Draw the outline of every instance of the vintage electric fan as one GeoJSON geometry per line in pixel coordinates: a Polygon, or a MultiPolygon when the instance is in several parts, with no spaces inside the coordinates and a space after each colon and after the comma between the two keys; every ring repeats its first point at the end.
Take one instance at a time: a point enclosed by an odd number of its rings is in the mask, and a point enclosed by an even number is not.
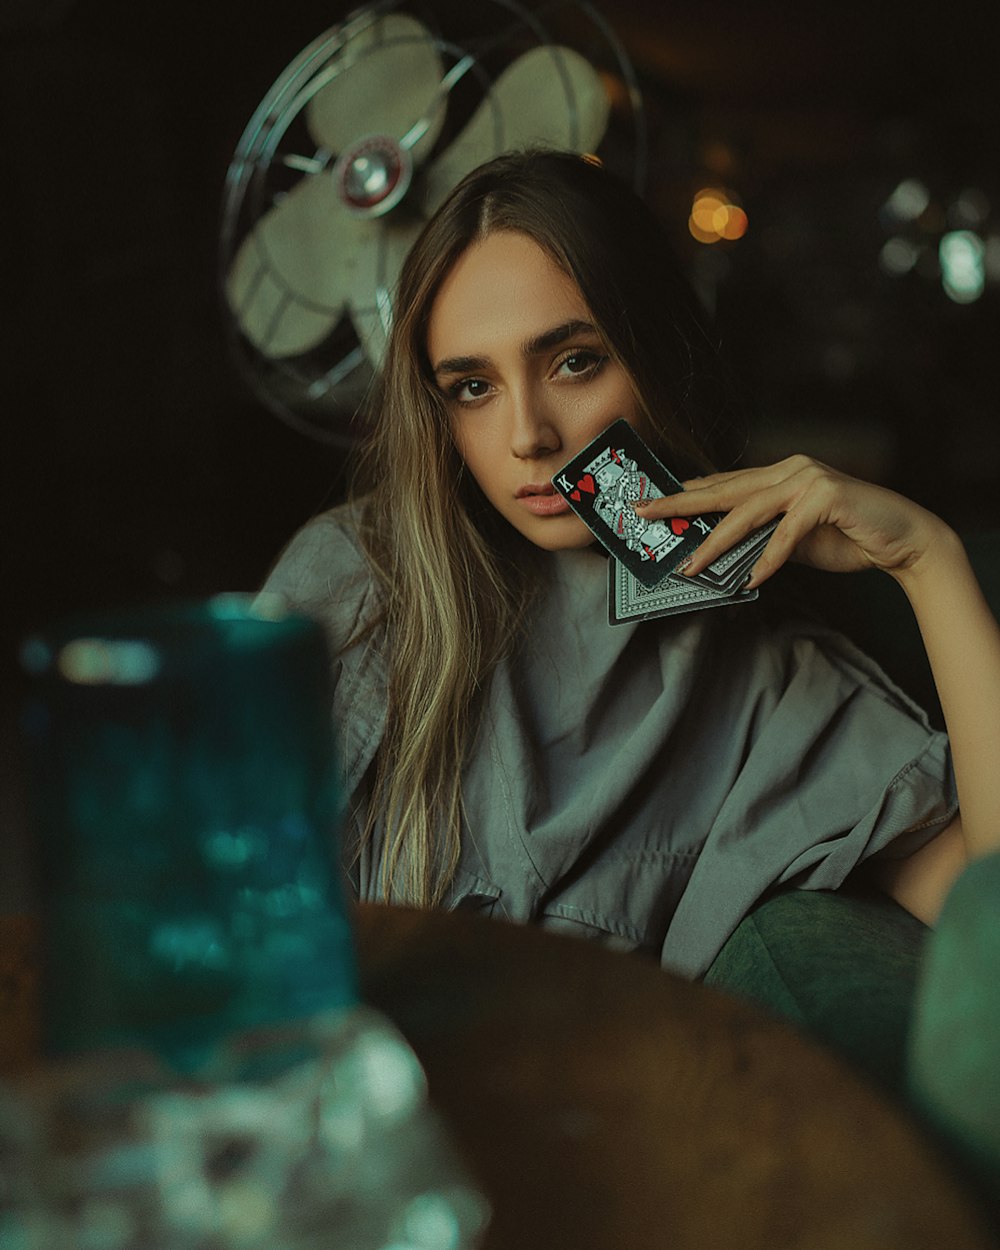
{"type": "Polygon", "coordinates": [[[496,153],[530,144],[599,154],[642,189],[645,157],[644,115],[632,67],[604,19],[590,3],[573,0],[533,9],[512,0],[481,0],[447,22],[400,0],[382,0],[359,9],[307,46],[282,73],[258,107],[238,144],[227,175],[221,229],[220,278],[237,366],[259,398],[287,422],[324,441],[348,446],[360,431],[357,409],[380,361],[392,319],[393,288],[403,259],[427,217],[466,173],[496,153]]]}

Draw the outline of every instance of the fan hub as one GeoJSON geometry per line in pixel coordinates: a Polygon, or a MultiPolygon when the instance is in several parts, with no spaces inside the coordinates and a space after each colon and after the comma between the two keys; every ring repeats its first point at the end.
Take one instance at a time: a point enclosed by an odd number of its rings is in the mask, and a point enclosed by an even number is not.
{"type": "Polygon", "coordinates": [[[412,179],[413,165],[409,152],[395,139],[386,135],[372,135],[361,139],[342,152],[333,169],[333,176],[340,196],[347,209],[357,216],[374,217],[386,213],[400,201],[409,188],[412,179]]]}

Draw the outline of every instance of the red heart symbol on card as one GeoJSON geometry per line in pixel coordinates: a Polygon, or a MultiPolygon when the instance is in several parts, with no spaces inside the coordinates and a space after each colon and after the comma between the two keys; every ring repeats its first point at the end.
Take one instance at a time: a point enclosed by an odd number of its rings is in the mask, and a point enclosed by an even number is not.
{"type": "Polygon", "coordinates": [[[580,490],[573,490],[570,494],[570,498],[574,501],[579,502],[581,498],[580,490]]]}
{"type": "Polygon", "coordinates": [[[578,490],[586,491],[587,493],[594,494],[596,489],[594,477],[590,473],[586,473],[582,479],[578,480],[577,485],[578,490]]]}
{"type": "Polygon", "coordinates": [[[687,519],[679,518],[672,518],[670,523],[672,532],[676,535],[680,535],[689,528],[690,523],[687,519]]]}

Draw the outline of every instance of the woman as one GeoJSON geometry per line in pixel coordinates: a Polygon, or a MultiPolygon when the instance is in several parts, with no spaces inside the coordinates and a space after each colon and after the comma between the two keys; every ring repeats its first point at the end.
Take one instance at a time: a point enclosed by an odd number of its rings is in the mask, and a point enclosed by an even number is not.
{"type": "Polygon", "coordinates": [[[928,923],[966,860],[1000,846],[1000,798],[993,765],[1000,745],[1000,637],[956,536],[942,521],[908,500],[799,456],[767,468],[712,473],[710,438],[727,422],[727,389],[692,299],[651,215],[631,193],[590,161],[566,154],[538,152],[503,156],[469,175],[428,224],[403,268],[388,354],[373,405],[374,428],[353,502],[314,520],[291,542],[266,588],[325,623],[335,658],[335,708],[347,802],[345,837],[351,878],[361,898],[473,907],[656,952],[667,967],[698,977],[754,902],[779,885],[834,889],[858,869],[928,923]],[[951,736],[960,819],[947,741],[871,662],[829,630],[768,621],[765,601],[614,627],[606,622],[607,565],[589,531],[552,490],[550,477],[620,416],[636,427],[688,489],[647,505],[649,518],[727,513],[685,570],[694,574],[754,528],[782,516],[749,581],[760,587],[790,558],[840,573],[876,566],[903,585],[920,623],[951,736]]]}

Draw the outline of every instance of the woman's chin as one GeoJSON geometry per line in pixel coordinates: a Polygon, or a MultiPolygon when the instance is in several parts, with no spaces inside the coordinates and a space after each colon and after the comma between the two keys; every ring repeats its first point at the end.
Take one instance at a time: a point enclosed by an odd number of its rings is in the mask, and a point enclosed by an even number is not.
{"type": "Polygon", "coordinates": [[[533,524],[516,526],[521,532],[534,546],[547,551],[576,550],[585,548],[595,543],[595,536],[579,517],[571,512],[557,517],[536,520],[533,524]]]}

